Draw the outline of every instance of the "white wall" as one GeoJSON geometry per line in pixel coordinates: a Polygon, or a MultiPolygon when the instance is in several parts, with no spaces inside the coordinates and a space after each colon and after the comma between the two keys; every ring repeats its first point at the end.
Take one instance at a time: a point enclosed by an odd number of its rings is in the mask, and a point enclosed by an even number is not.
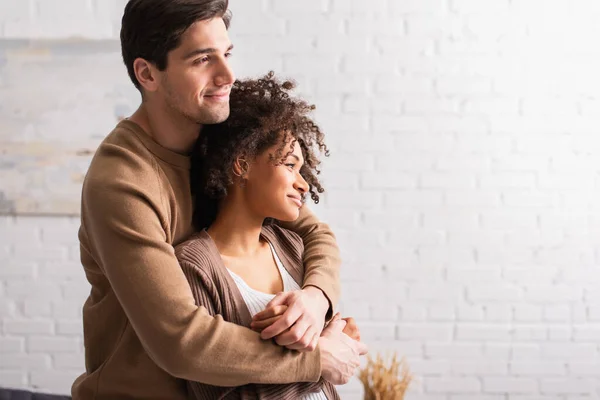
{"type": "MultiPolygon", "coordinates": [[[[579,400],[600,398],[600,272],[600,45],[600,2],[548,0],[281,0],[231,1],[234,16],[231,35],[236,48],[234,62],[240,76],[273,70],[297,78],[301,92],[318,105],[317,115],[333,151],[323,170],[327,193],[317,212],[336,229],[343,252],[343,310],[357,319],[372,352],[394,350],[407,357],[417,379],[410,400],[579,400]]],[[[80,309],[89,289],[78,262],[77,217],[0,217],[0,386],[28,387],[67,393],[73,378],[82,370],[80,309]]],[[[117,36],[123,1],[91,0],[0,0],[0,43],[13,43],[13,39],[64,39],[74,36],[109,41],[102,62],[120,63],[117,36]]],[[[361,399],[361,385],[356,381],[341,389],[343,399],[361,399]]],[[[115,68],[110,77],[89,75],[92,91],[95,78],[126,82],[126,70],[115,68]]],[[[48,75],[69,82],[64,70],[59,68],[48,75]]],[[[106,134],[114,123],[114,115],[105,114],[106,134]]],[[[74,139],[79,132],[66,129],[63,134],[74,139]]],[[[75,61],[78,50],[65,45],[75,61]]],[[[24,79],[22,91],[33,90],[24,79]]]]}

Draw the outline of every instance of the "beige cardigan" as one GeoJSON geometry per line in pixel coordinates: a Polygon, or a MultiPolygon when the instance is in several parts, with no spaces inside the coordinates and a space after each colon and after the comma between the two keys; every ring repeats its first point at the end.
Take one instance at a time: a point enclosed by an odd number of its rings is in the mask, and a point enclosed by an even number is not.
{"type": "MultiPolygon", "coordinates": [[[[176,255],[189,282],[197,305],[205,307],[211,315],[220,315],[223,319],[249,328],[252,318],[243,298],[235,283],[223,264],[222,259],[215,244],[206,231],[202,231],[187,241],[176,247],[176,255]]],[[[228,399],[295,400],[306,394],[323,389],[329,400],[340,399],[333,385],[321,378],[318,382],[298,382],[286,384],[251,384],[235,387],[222,387],[203,384],[198,382],[188,381],[188,390],[195,399],[228,399]]],[[[303,243],[299,236],[292,232],[275,225],[264,226],[261,234],[262,238],[272,244],[286,269],[297,283],[301,286],[304,273],[303,262],[303,243]]],[[[252,366],[235,366],[231,368],[251,368],[252,366]]],[[[293,352],[282,347],[282,353],[293,352]]]]}

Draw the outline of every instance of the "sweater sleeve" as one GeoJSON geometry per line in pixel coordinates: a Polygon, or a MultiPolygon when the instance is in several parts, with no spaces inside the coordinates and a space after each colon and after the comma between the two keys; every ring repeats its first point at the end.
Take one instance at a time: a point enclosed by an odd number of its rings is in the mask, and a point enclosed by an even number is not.
{"type": "Polygon", "coordinates": [[[314,286],[322,290],[330,303],[330,307],[326,317],[328,321],[333,315],[333,310],[337,305],[340,293],[339,270],[341,261],[338,247],[334,234],[327,224],[320,222],[313,212],[305,206],[301,208],[299,219],[291,223],[279,223],[283,227],[292,230],[300,236],[304,243],[304,255],[303,259],[305,269],[303,287],[314,286]]]}
{"type": "Polygon", "coordinates": [[[156,175],[124,174],[122,164],[117,172],[107,167],[104,172],[88,173],[82,194],[82,223],[88,235],[89,252],[106,276],[131,325],[149,356],[157,365],[175,377],[221,386],[236,386],[251,383],[265,383],[316,382],[321,375],[319,351],[301,353],[288,350],[269,341],[262,341],[258,333],[210,315],[205,307],[196,306],[190,287],[178,263],[172,246],[167,239],[165,205],[156,175]]]}

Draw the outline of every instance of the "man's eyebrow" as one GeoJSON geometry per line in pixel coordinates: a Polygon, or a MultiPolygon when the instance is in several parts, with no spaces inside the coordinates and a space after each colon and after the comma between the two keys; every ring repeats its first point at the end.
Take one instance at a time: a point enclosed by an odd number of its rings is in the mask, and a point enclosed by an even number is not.
{"type": "MultiPolygon", "coordinates": [[[[203,48],[199,49],[196,49],[188,53],[184,56],[185,61],[186,60],[193,57],[204,54],[209,54],[218,52],[218,49],[214,48],[203,48]]],[[[232,43],[225,52],[227,52],[231,51],[234,47],[232,43]]]]}

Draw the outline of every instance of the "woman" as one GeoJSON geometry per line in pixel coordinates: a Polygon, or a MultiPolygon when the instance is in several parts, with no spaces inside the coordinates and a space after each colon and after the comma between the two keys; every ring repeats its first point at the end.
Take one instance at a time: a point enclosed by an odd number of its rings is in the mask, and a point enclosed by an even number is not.
{"type": "MultiPolygon", "coordinates": [[[[271,73],[261,79],[235,82],[230,98],[232,113],[225,123],[204,127],[193,155],[191,180],[196,210],[203,210],[194,216],[194,224],[199,233],[176,248],[176,253],[194,294],[197,304],[205,307],[213,315],[220,314],[225,320],[259,330],[274,322],[273,318],[260,324],[251,324],[252,316],[263,310],[278,292],[301,289],[303,273],[303,245],[300,236],[277,225],[277,221],[295,221],[307,195],[317,204],[323,188],[317,178],[319,161],[315,153],[315,148],[327,154],[322,132],[307,115],[314,107],[301,100],[290,97],[288,92],[295,86],[290,82],[279,83],[271,73]]],[[[296,383],[284,385],[248,385],[232,388],[210,386],[196,382],[188,382],[190,391],[197,399],[283,399],[330,400],[340,398],[332,385],[322,379],[315,383],[296,383]]],[[[359,340],[358,330],[352,320],[347,320],[345,332],[359,340]]],[[[286,310],[281,306],[275,319],[286,310]]]]}

